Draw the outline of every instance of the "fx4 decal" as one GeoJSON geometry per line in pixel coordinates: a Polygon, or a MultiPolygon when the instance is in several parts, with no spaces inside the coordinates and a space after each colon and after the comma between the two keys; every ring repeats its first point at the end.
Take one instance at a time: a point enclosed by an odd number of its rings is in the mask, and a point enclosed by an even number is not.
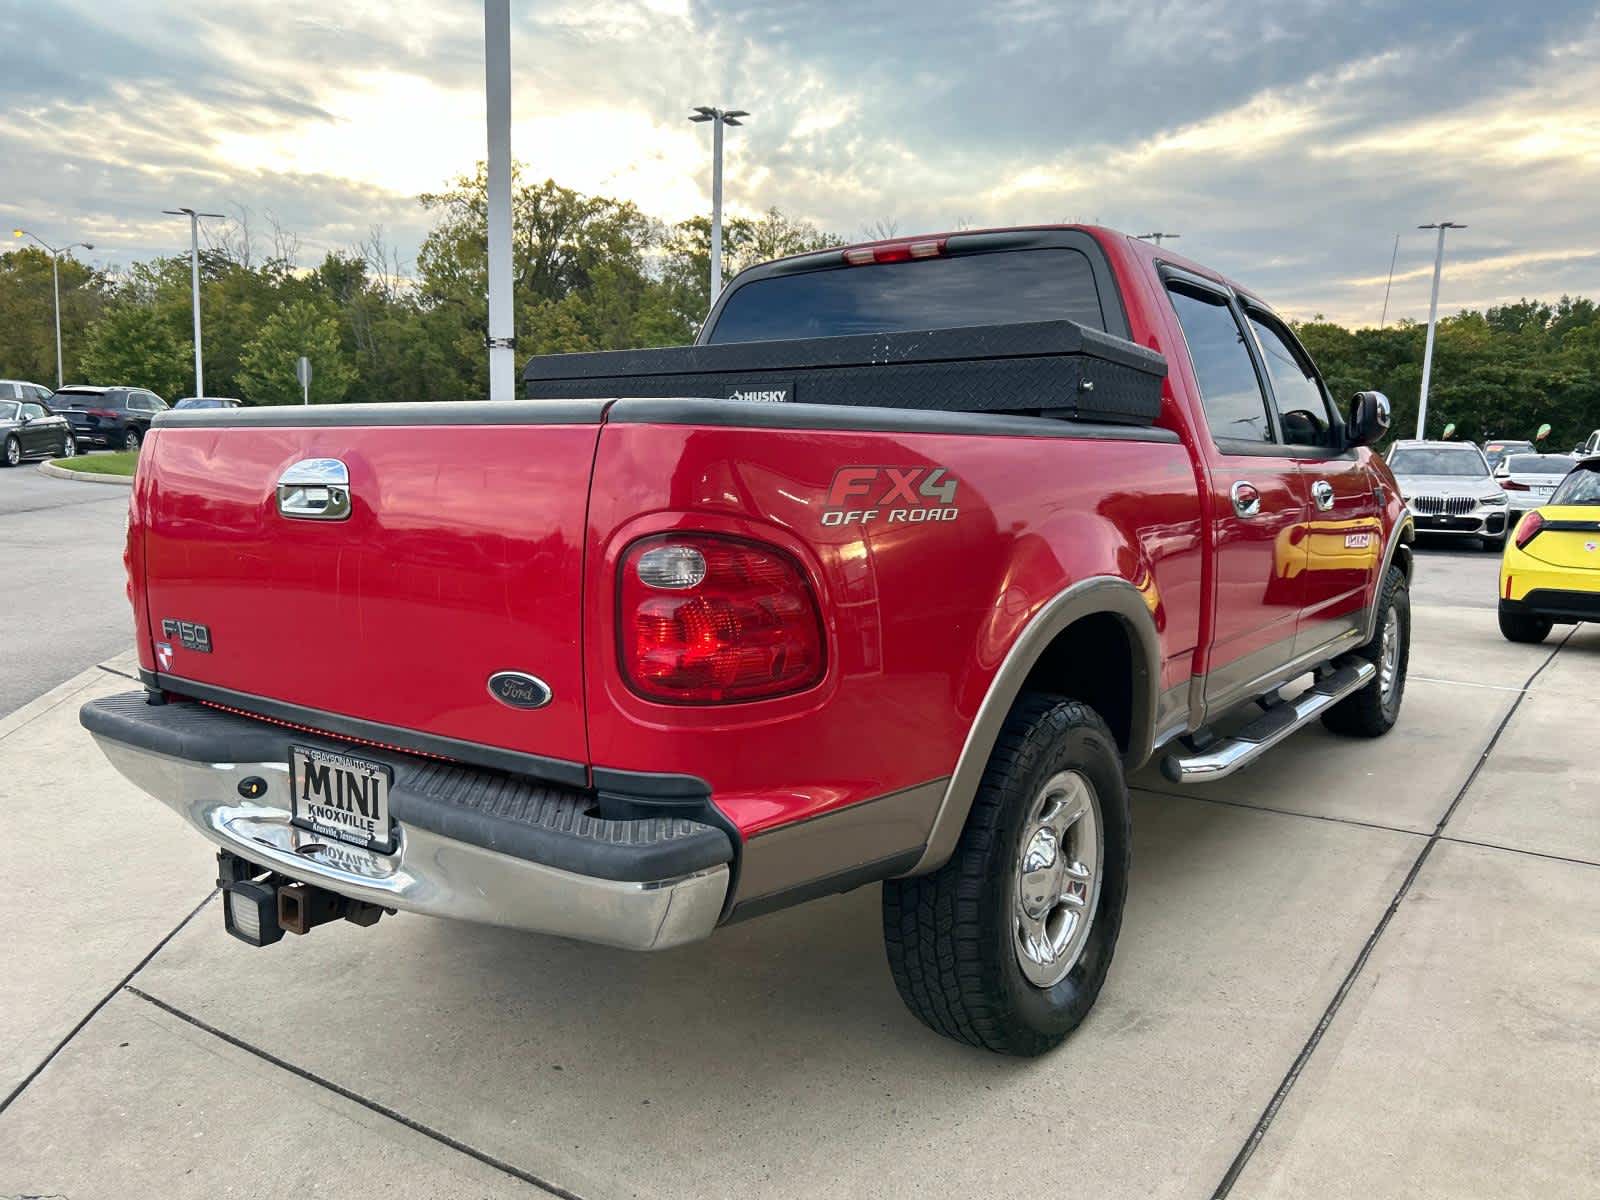
{"type": "Polygon", "coordinates": [[[830,485],[821,516],[823,526],[863,525],[881,518],[887,523],[919,523],[956,520],[959,514],[956,504],[958,482],[944,466],[883,467],[877,466],[845,466],[837,470],[830,485]]]}

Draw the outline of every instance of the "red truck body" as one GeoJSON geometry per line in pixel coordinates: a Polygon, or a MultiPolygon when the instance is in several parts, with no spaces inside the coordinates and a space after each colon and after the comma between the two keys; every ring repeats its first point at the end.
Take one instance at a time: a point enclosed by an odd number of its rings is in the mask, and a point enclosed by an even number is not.
{"type": "Polygon", "coordinates": [[[1210,283],[1270,319],[1249,292],[1163,249],[1102,229],[1086,229],[1115,282],[1129,340],[1166,357],[1160,416],[1147,428],[867,409],[816,422],[804,406],[651,400],[515,402],[498,418],[492,405],[408,406],[164,416],[145,445],[132,501],[128,559],[141,665],[152,689],[364,745],[506,770],[595,794],[652,802],[705,790],[705,816],[728,831],[736,864],[720,920],[870,880],[937,870],[950,856],[1005,714],[1024,691],[1042,687],[1090,703],[1105,720],[1129,769],[1235,707],[1369,639],[1387,567],[1409,569],[1404,504],[1368,448],[1242,445],[1208,430],[1206,404],[1170,289],[1210,283]],[[800,568],[820,616],[825,667],[819,683],[789,694],[737,703],[661,703],[630,685],[619,660],[630,617],[618,608],[622,555],[642,538],[686,530],[774,547],[800,568]],[[286,522],[273,501],[286,465],[326,458],[346,465],[352,510],[347,520],[286,522]],[[537,675],[551,696],[536,712],[500,702],[483,681],[507,669],[537,675]],[[203,649],[171,636],[171,620],[203,624],[203,649]],[[1260,499],[1254,515],[1240,516],[1238,486],[1260,499]]]}

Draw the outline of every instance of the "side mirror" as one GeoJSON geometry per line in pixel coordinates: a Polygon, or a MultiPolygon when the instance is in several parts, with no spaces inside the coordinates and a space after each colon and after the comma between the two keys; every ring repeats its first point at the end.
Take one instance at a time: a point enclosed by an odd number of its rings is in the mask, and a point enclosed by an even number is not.
{"type": "Polygon", "coordinates": [[[1347,444],[1351,446],[1371,446],[1378,442],[1388,431],[1391,421],[1391,405],[1387,397],[1379,391],[1365,391],[1357,393],[1352,399],[1346,429],[1347,444]]]}

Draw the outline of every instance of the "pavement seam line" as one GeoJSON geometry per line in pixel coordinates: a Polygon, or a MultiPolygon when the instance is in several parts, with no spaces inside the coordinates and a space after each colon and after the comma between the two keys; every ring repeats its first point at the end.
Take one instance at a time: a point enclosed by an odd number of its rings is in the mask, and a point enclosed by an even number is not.
{"type": "Polygon", "coordinates": [[[576,1194],[406,1115],[380,1101],[376,1101],[241,1039],[131,984],[124,984],[126,991],[174,1017],[242,1051],[340,1097],[522,1182],[527,1183],[564,1200],[584,1200],[576,1194]]]}
{"type": "Polygon", "coordinates": [[[1577,630],[1576,624],[1533,672],[1496,727],[1463,784],[1426,841],[1382,915],[1364,943],[1322,1015],[1212,1194],[1212,1200],[1225,1200],[1238,1181],[1334,1019],[1436,845],[1443,839],[1443,830],[1478,777],[1509,724],[1540,673],[1551,663],[1577,630]]]}
{"type": "Polygon", "coordinates": [[[126,974],[96,1003],[0,1103],[0,1116],[22,1094],[53,1060],[104,1007],[115,996],[187,925],[218,893],[214,887],[202,901],[186,915],[126,974]]]}
{"type": "Polygon", "coordinates": [[[1577,865],[1600,868],[1600,861],[1558,854],[1446,835],[1439,840],[1461,845],[1493,850],[1577,865]]]}

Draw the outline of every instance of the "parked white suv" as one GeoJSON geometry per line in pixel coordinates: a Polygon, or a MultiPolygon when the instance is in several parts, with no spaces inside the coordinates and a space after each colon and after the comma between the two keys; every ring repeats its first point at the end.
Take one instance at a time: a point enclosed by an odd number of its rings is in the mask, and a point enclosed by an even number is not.
{"type": "Polygon", "coordinates": [[[1477,538],[1480,545],[1497,550],[1503,547],[1509,523],[1509,499],[1493,476],[1483,452],[1475,444],[1449,441],[1400,440],[1393,444],[1386,458],[1414,518],[1416,531],[1477,538]]]}

